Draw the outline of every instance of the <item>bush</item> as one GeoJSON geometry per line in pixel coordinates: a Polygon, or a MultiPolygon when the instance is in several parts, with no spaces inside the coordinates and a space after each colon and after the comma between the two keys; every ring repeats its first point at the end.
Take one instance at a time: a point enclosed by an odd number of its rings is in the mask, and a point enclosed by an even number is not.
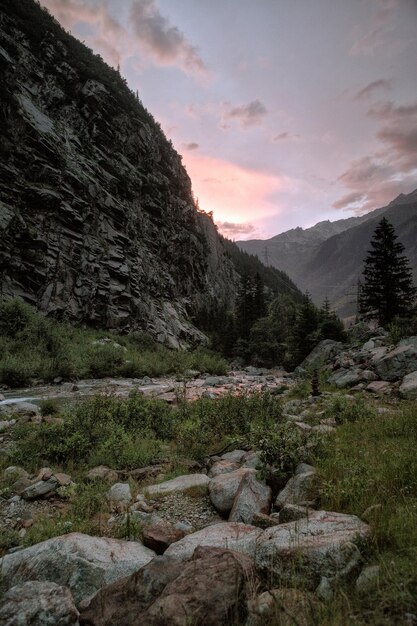
{"type": "Polygon", "coordinates": [[[89,354],[88,363],[88,372],[91,377],[96,378],[102,378],[117,375],[118,370],[125,360],[125,353],[122,348],[113,346],[112,344],[105,344],[93,348],[89,354]]]}
{"type": "Polygon", "coordinates": [[[204,397],[192,403],[180,403],[179,407],[174,410],[175,437],[178,441],[181,451],[189,456],[200,458],[209,452],[214,452],[220,449],[227,443],[233,442],[237,445],[251,442],[251,432],[257,429],[265,431],[273,428],[281,418],[282,410],[280,400],[269,393],[254,393],[256,394],[235,396],[231,395],[224,396],[214,401],[204,397]]]}
{"type": "Polygon", "coordinates": [[[52,398],[47,398],[49,399],[42,400],[40,403],[40,411],[42,416],[50,416],[55,415],[59,413],[59,404],[57,400],[52,398]]]}
{"type": "Polygon", "coordinates": [[[67,414],[64,423],[44,424],[19,424],[14,431],[15,446],[11,454],[12,462],[36,469],[44,458],[50,463],[67,465],[77,463],[85,463],[89,465],[105,464],[113,467],[130,469],[147,465],[153,457],[159,453],[161,444],[158,438],[168,438],[173,430],[169,406],[160,401],[147,399],[135,394],[125,401],[112,396],[100,395],[85,401],[67,414]]]}
{"type": "Polygon", "coordinates": [[[366,417],[370,418],[375,416],[375,409],[366,402],[364,396],[355,396],[354,400],[348,399],[343,395],[341,394],[334,397],[326,409],[324,415],[325,418],[331,418],[333,417],[338,425],[347,422],[353,422],[361,418],[366,417]]]}
{"type": "Polygon", "coordinates": [[[0,301],[0,334],[14,339],[18,333],[25,329],[33,318],[34,314],[30,306],[18,299],[11,300],[4,300],[0,301]]]}
{"type": "Polygon", "coordinates": [[[134,378],[144,376],[185,375],[189,369],[216,374],[225,374],[227,370],[227,362],[214,352],[202,348],[192,351],[174,351],[157,344],[146,333],[136,332],[130,335],[116,336],[110,333],[78,329],[36,313],[31,307],[19,300],[0,300],[0,382],[13,387],[27,386],[33,378],[52,382],[57,376],[67,381],[83,377],[101,378],[122,376],[134,378]],[[98,345],[93,344],[103,339],[107,341],[98,345]],[[114,346],[115,342],[121,344],[121,347],[114,346]]]}
{"type": "Polygon", "coordinates": [[[272,430],[258,432],[254,438],[253,445],[260,450],[260,458],[264,471],[270,466],[274,467],[274,472],[278,478],[284,478],[294,473],[297,466],[303,459],[303,439],[301,433],[295,425],[290,423],[284,423],[277,426],[272,430]]]}
{"type": "Polygon", "coordinates": [[[28,362],[16,356],[6,355],[7,356],[0,361],[0,382],[11,387],[16,388],[28,386],[31,382],[34,371],[28,362]]]}

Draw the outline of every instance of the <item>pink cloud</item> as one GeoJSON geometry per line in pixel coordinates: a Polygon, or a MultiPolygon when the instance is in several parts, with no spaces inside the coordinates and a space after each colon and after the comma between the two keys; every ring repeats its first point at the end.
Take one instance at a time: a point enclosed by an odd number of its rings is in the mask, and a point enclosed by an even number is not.
{"type": "Polygon", "coordinates": [[[226,237],[233,240],[237,239],[258,238],[260,235],[256,228],[252,223],[246,222],[241,223],[233,222],[217,222],[217,226],[220,232],[226,237]]]}
{"type": "MultiPolygon", "coordinates": [[[[229,103],[224,103],[223,106],[224,109],[223,114],[223,121],[235,120],[239,122],[241,128],[245,129],[262,124],[263,120],[268,112],[264,103],[257,99],[243,105],[237,106],[233,106],[229,103]]],[[[223,127],[228,128],[227,123],[223,127]]]]}
{"type": "Polygon", "coordinates": [[[275,176],[242,167],[228,161],[200,155],[194,151],[184,155],[184,162],[193,183],[194,194],[199,200],[200,207],[206,211],[213,211],[215,221],[240,224],[252,221],[255,214],[258,220],[279,213],[279,207],[272,196],[280,191],[287,191],[289,184],[285,177],[275,176]]]}
{"type": "Polygon", "coordinates": [[[392,80],[382,79],[378,79],[368,84],[360,90],[357,93],[354,99],[357,100],[363,100],[371,97],[377,92],[381,90],[388,90],[392,88],[392,80]]]}
{"type": "Polygon", "coordinates": [[[127,29],[110,14],[107,0],[101,0],[98,4],[94,4],[89,0],[41,0],[42,3],[68,31],[80,23],[88,24],[94,32],[86,38],[87,43],[92,46],[102,54],[105,60],[115,66],[128,57],[137,54],[139,48],[144,56],[159,65],[169,65],[178,67],[185,72],[200,77],[208,77],[208,71],[198,52],[197,48],[189,43],[185,36],[176,26],[172,26],[167,18],[161,15],[154,0],[135,0],[132,4],[130,10],[130,22],[131,30],[127,29]]]}
{"type": "Polygon", "coordinates": [[[138,40],[154,59],[158,63],[162,65],[177,65],[188,73],[195,73],[207,77],[208,71],[196,47],[189,42],[185,36],[177,27],[170,24],[169,19],[161,14],[154,0],[135,0],[132,4],[130,12],[130,19],[135,34],[138,40]]]}
{"type": "Polygon", "coordinates": [[[106,1],[101,2],[99,6],[94,6],[88,3],[88,0],[42,0],[42,3],[67,30],[72,30],[77,23],[84,23],[90,25],[94,30],[93,36],[86,38],[88,44],[93,45],[95,49],[102,53],[105,60],[114,66],[118,65],[121,61],[126,44],[129,44],[129,35],[122,25],[110,15],[106,1]]]}
{"type": "Polygon", "coordinates": [[[379,121],[380,127],[377,132],[377,137],[381,143],[381,148],[371,154],[353,161],[339,179],[350,192],[332,205],[336,208],[345,208],[353,205],[360,211],[366,211],[385,204],[401,192],[411,192],[417,185],[417,103],[406,105],[397,105],[392,102],[384,102],[371,107],[368,112],[368,116],[379,121]]]}

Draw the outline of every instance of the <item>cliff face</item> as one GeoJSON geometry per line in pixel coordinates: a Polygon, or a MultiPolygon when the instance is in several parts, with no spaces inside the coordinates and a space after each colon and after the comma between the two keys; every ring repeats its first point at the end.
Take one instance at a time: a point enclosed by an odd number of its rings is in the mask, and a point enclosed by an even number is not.
{"type": "Polygon", "coordinates": [[[2,295],[19,295],[47,313],[98,326],[128,330],[141,327],[172,347],[205,337],[188,321],[202,310],[230,305],[235,291],[236,275],[210,220],[198,214],[193,203],[190,180],[177,154],[152,117],[130,91],[119,74],[67,33],[32,0],[0,0],[0,287],[2,295]]]}

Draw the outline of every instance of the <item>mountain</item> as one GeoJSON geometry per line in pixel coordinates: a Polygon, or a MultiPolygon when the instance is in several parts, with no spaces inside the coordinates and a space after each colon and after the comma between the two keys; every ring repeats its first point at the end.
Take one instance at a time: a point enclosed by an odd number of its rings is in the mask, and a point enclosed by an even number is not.
{"type": "Polygon", "coordinates": [[[417,281],[417,190],[407,195],[402,194],[386,206],[375,210],[363,216],[350,218],[333,222],[323,221],[308,229],[297,228],[287,231],[267,240],[238,241],[237,245],[244,251],[256,255],[264,262],[285,271],[294,282],[304,291],[309,291],[314,301],[320,305],[327,296],[334,308],[342,317],[354,314],[356,310],[356,292],[358,280],[361,276],[363,264],[375,227],[384,215],[394,225],[399,239],[405,247],[405,254],[409,258],[416,283],[417,281]]]}
{"type": "Polygon", "coordinates": [[[203,312],[230,307],[233,303],[238,276],[211,219],[195,207],[190,180],[178,154],[157,123],[117,71],[105,64],[101,58],[65,31],[51,15],[32,0],[0,0],[0,295],[21,297],[45,313],[99,327],[123,330],[144,329],[162,342],[173,347],[205,339],[191,322],[203,312]]]}

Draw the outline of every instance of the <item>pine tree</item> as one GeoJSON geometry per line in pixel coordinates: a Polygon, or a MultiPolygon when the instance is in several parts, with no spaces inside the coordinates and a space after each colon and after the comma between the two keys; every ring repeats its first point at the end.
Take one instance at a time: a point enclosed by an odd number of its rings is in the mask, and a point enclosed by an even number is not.
{"type": "Polygon", "coordinates": [[[309,294],[305,293],[302,303],[298,310],[296,319],[292,331],[291,344],[292,342],[292,351],[295,360],[295,364],[298,365],[310,352],[316,344],[318,340],[319,312],[313,303],[309,294]]]}
{"type": "Polygon", "coordinates": [[[340,319],[331,309],[329,299],[326,297],[319,312],[319,328],[318,339],[331,339],[337,341],[345,341],[346,337],[342,321],[340,319]]]}
{"type": "Polygon", "coordinates": [[[392,321],[394,316],[403,316],[408,314],[412,308],[416,294],[416,290],[413,285],[411,271],[407,257],[403,256],[404,246],[397,239],[394,227],[384,217],[378,225],[370,242],[371,247],[364,261],[364,268],[363,273],[364,281],[360,291],[359,313],[364,314],[369,314],[378,319],[379,324],[384,325],[392,321]]]}
{"type": "Polygon", "coordinates": [[[265,289],[264,284],[261,277],[258,271],[255,276],[254,283],[254,312],[255,320],[265,316],[267,313],[267,309],[265,297],[265,289]]]}

